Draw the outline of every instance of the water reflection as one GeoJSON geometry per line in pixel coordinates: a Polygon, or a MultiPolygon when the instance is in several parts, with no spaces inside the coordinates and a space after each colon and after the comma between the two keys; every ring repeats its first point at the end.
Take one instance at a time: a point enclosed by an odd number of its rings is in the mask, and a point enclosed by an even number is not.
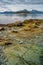
{"type": "Polygon", "coordinates": [[[43,19],[43,14],[28,14],[24,13],[26,14],[22,13],[24,14],[1,14],[0,17],[0,24],[12,23],[16,21],[22,21],[26,19],[43,19]]]}

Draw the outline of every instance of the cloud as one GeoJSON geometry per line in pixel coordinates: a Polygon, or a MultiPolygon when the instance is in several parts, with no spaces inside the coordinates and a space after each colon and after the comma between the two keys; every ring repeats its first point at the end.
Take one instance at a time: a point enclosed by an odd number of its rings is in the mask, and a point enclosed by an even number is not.
{"type": "Polygon", "coordinates": [[[1,3],[6,4],[43,4],[43,0],[0,0],[1,3]]]}
{"type": "Polygon", "coordinates": [[[42,6],[43,8],[43,0],[0,0],[0,11],[4,11],[9,10],[15,11],[21,9],[19,10],[24,9],[31,9],[29,10],[33,9],[36,9],[43,10],[42,6]]]}

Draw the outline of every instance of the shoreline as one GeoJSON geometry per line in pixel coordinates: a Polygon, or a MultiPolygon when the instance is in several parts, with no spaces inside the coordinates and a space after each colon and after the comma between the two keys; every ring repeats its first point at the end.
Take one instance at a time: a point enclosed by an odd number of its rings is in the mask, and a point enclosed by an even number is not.
{"type": "Polygon", "coordinates": [[[17,64],[21,65],[19,64],[24,65],[37,65],[42,64],[39,62],[42,62],[43,63],[42,59],[41,61],[43,54],[42,56],[43,50],[43,20],[35,20],[37,19],[33,20],[32,19],[30,20],[24,20],[23,22],[19,22],[19,21],[15,23],[5,24],[7,25],[1,25],[0,28],[0,55],[1,53],[0,58],[3,60],[1,61],[8,64],[6,65],[19,65],[17,64]],[[4,59],[2,58],[5,57],[4,59]]]}
{"type": "Polygon", "coordinates": [[[1,26],[14,26],[15,25],[16,27],[16,24],[23,23],[25,23],[25,21],[33,21],[31,20],[36,21],[43,21],[43,19],[27,19],[23,21],[16,21],[13,23],[1,24],[0,25],[1,26]]]}

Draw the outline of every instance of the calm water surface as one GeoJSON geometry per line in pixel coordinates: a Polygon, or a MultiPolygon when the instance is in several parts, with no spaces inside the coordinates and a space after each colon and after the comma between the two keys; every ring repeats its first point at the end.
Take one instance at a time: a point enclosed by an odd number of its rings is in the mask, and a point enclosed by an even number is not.
{"type": "Polygon", "coordinates": [[[3,14],[0,14],[0,24],[2,24],[13,23],[17,21],[22,21],[26,19],[43,19],[43,14],[5,14],[7,15],[3,14]]]}

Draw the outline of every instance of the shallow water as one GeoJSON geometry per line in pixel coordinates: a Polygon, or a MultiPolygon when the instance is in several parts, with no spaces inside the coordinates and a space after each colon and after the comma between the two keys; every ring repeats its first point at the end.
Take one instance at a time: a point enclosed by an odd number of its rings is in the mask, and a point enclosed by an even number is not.
{"type": "Polygon", "coordinates": [[[1,24],[14,23],[16,21],[22,21],[26,19],[43,19],[43,14],[0,14],[0,24],[1,24]]]}

